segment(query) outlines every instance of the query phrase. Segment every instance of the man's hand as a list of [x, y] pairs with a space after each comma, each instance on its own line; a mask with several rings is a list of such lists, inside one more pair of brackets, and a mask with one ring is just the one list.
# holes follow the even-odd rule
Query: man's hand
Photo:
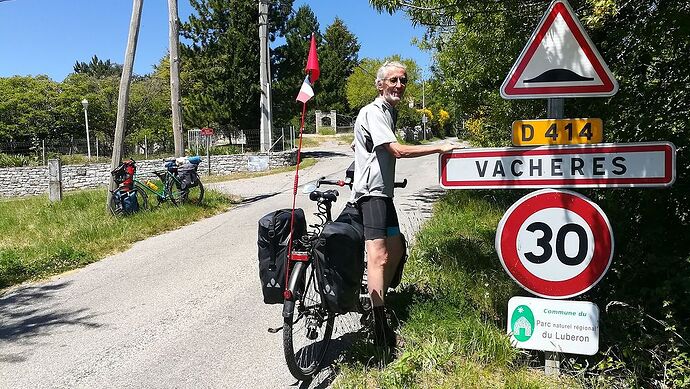
[[457, 149], [465, 148], [465, 146], [456, 142], [447, 142], [441, 145], [441, 153], [445, 153]]

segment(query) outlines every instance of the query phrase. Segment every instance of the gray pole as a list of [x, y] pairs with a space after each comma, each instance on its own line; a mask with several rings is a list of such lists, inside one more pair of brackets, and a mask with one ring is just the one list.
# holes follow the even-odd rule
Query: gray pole
[[[547, 118], [552, 119], [560, 119], [564, 118], [564, 98], [551, 98], [547, 100]], [[548, 375], [560, 375], [560, 358], [558, 352], [553, 352], [545, 351], [545, 363], [544, 372]]]
[[212, 175], [211, 174], [211, 164], [210, 151], [211, 139], [211, 135], [207, 135], [207, 160], [208, 172], [208, 176]]
[[423, 84], [423, 99], [422, 103], [423, 109], [423, 121], [422, 119], [423, 125], [423, 139], [426, 140], [426, 123], [427, 121], [425, 107], [425, 81], [424, 79], [422, 80]]
[[260, 84], [261, 88], [260, 105], [260, 137], [261, 151], [266, 153], [269, 149], [271, 144], [271, 119], [270, 96], [270, 75], [268, 71], [268, 41], [267, 37], [268, 33], [268, 4], [267, 0], [259, 0], [259, 20], [260, 68]]
[[[111, 170], [113, 170], [119, 165], [122, 158], [124, 142], [124, 132], [126, 125], [126, 115], [130, 84], [136, 50], [142, 10], [143, 0], [133, 0], [133, 9], [130, 24], [128, 39], [123, 68], [119, 89], [118, 106], [111, 164]], [[114, 181], [110, 178], [109, 187], [111, 191], [117, 189]], [[106, 200], [106, 208], [109, 201], [110, 192]]]
[[180, 101], [179, 62], [180, 61], [178, 52], [179, 42], [179, 32], [178, 5], [177, 0], [168, 0], [169, 16], [169, 51], [170, 73], [171, 104], [173, 133], [175, 148], [175, 156], [180, 157], [184, 156], [184, 146], [183, 129], [182, 125]]
[[[82, 100], [82, 104], [84, 104], [85, 124], [86, 128], [87, 150], [88, 155], [88, 159], [91, 160], [90, 136], [89, 130], [88, 115], [88, 104], [86, 99]], [[87, 102], [85, 105], [83, 102]]]

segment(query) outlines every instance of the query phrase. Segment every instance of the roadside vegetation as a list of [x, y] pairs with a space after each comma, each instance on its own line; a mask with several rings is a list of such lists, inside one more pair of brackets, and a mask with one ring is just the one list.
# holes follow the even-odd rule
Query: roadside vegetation
[[544, 388], [577, 387], [581, 384], [571, 378], [546, 377], [542, 370], [529, 367], [536, 357], [511, 346], [505, 330], [508, 298], [521, 292], [503, 270], [496, 256], [493, 243], [495, 230], [503, 212], [514, 196], [496, 197], [485, 193], [457, 191], [446, 196], [435, 206], [434, 217], [427, 222], [418, 234], [406, 266], [402, 286], [388, 298], [395, 312], [405, 344], [396, 357], [387, 363], [381, 363], [386, 358], [370, 359], [374, 352], [362, 342], [357, 344], [340, 367], [340, 374], [333, 387], [340, 388], [428, 388], [433, 387], [456, 388], [464, 387], [477, 388]]
[[46, 195], [0, 201], [0, 235], [4, 236], [0, 243], [0, 289], [29, 280], [34, 280], [78, 268], [97, 261], [106, 256], [129, 249], [133, 243], [151, 236], [165, 232], [224, 211], [238, 200], [211, 190], [206, 191], [203, 206], [188, 205], [176, 207], [166, 203], [147, 212], [140, 212], [127, 217], [117, 218], [110, 215], [105, 208], [106, 189], [70, 192], [66, 193], [61, 202], [50, 203]]

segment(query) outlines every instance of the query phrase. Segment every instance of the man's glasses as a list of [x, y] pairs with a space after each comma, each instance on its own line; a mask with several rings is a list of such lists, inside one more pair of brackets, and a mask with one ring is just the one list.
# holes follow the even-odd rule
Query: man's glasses
[[392, 78], [387, 78], [384, 80], [388, 81], [391, 86], [397, 85], [397, 84], [399, 81], [401, 85], [406, 85], [408, 80], [407, 77], [390, 77]]

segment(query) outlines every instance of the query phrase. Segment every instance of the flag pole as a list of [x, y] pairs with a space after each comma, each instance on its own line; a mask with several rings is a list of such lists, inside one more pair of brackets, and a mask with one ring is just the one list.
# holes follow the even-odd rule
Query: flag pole
[[[303, 103], [300, 125], [299, 142], [297, 150], [295, 175], [293, 189], [293, 200], [291, 213], [290, 232], [286, 262], [285, 277], [285, 287], [283, 295], [285, 299], [292, 299], [292, 296], [288, 290], [289, 275], [292, 253], [295, 216], [296, 196], [299, 183], [299, 168], [301, 161], [301, 151], [303, 134], [306, 111], [306, 103], [313, 95], [313, 91], [310, 86], [318, 79], [320, 72], [317, 53], [315, 34], [312, 33], [309, 51], [305, 71], [308, 76], [305, 80], [299, 93], [297, 99]], [[305, 84], [307, 88], [304, 90]]]
[[296, 161], [296, 168], [293, 189], [293, 199], [291, 215], [290, 236], [288, 244], [287, 259], [285, 273], [285, 286], [284, 297], [288, 297], [287, 294], [289, 278], [290, 260], [291, 262], [295, 213], [296, 197], [299, 181], [299, 168], [301, 161], [301, 157], [302, 137], [306, 112], [306, 102], [303, 102], [303, 106], [300, 124], [299, 140]]

